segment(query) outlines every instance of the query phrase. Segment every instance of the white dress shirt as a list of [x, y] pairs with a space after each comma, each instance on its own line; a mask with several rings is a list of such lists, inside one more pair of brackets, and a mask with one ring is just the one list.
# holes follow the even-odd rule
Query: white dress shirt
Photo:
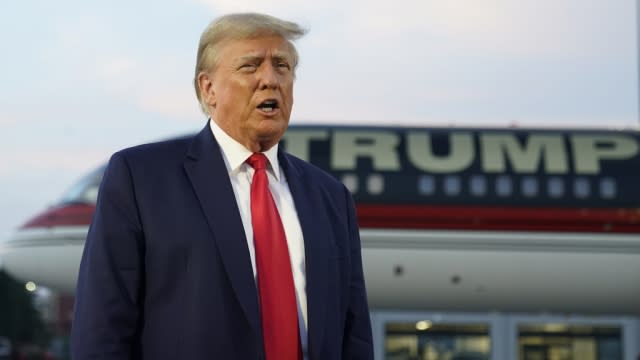
[[[291, 264], [298, 308], [298, 319], [301, 343], [304, 356], [307, 359], [307, 305], [305, 267], [305, 251], [302, 231], [293, 199], [286, 178], [279, 165], [278, 158], [278, 143], [264, 153], [268, 160], [267, 172], [270, 190], [282, 221], [286, 238]], [[252, 264], [255, 279], [256, 275], [255, 250], [251, 218], [250, 197], [250, 188], [254, 170], [246, 161], [253, 153], [231, 137], [210, 118], [210, 126], [214, 136], [220, 147], [227, 168], [242, 221]]]

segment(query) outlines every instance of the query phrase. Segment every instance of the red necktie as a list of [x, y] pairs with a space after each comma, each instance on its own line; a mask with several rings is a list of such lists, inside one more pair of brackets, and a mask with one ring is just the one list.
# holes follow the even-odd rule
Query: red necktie
[[284, 230], [278, 211], [268, 186], [268, 179], [266, 171], [267, 159], [263, 153], [253, 153], [246, 162], [255, 169], [251, 185], [251, 210], [256, 258], [257, 278], [260, 302], [263, 338], [266, 360], [300, 360], [301, 356], [298, 323], [297, 306], [289, 253]]

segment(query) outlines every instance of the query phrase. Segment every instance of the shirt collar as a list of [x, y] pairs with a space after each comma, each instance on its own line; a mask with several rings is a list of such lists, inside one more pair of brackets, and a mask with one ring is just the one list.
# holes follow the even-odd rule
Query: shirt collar
[[[253, 153], [244, 146], [230, 136], [223, 130], [218, 125], [213, 119], [209, 120], [211, 130], [220, 147], [229, 173], [237, 173], [245, 162]], [[280, 172], [278, 158], [278, 144], [277, 144], [263, 153], [267, 158], [274, 176], [280, 182]]]

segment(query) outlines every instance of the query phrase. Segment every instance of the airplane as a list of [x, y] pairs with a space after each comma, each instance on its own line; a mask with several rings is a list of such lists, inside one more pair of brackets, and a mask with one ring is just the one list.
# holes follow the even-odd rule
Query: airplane
[[[426, 309], [434, 311], [531, 312], [583, 314], [640, 314], [640, 134], [635, 131], [556, 129], [522, 129], [343, 126], [299, 126], [291, 125], [281, 144], [287, 151], [322, 168], [343, 182], [353, 194], [357, 207], [368, 296], [372, 309]], [[18, 278], [73, 295], [83, 246], [93, 213], [104, 168], [104, 164], [89, 173], [67, 191], [58, 203], [31, 218], [8, 239], [0, 244], [0, 257], [5, 269]]]

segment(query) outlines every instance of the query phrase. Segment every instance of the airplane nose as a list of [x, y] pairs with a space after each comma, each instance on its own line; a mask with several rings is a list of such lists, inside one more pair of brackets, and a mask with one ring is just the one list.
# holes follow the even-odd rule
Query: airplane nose
[[34, 217], [16, 230], [11, 236], [0, 243], [0, 261], [4, 270], [16, 278], [25, 281], [29, 281], [67, 293], [73, 293], [77, 279], [79, 264], [88, 228], [95, 210], [95, 206], [91, 204], [73, 203], [66, 203], [48, 209]]

